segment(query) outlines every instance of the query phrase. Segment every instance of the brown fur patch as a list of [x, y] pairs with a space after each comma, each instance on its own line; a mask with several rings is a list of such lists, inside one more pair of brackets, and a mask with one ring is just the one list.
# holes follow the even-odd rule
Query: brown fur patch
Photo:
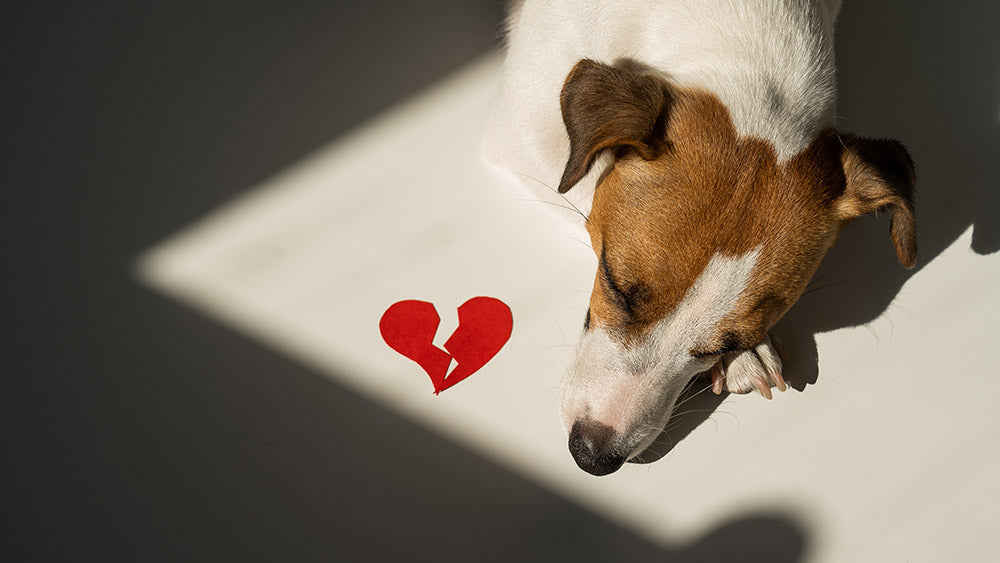
[[602, 253], [620, 288], [643, 287], [645, 297], [627, 317], [608, 287], [599, 278], [591, 300], [592, 324], [613, 326], [637, 336], [675, 308], [715, 253], [735, 257], [760, 248], [758, 267], [744, 300], [749, 305], [733, 315], [734, 325], [725, 330], [738, 334], [742, 345], [749, 346], [763, 338], [764, 332], [795, 301], [840, 228], [827, 211], [830, 203], [843, 188], [844, 178], [838, 156], [829, 149], [840, 144], [831, 134], [821, 138], [808, 151], [787, 165], [778, 167], [773, 149], [760, 139], [739, 139], [724, 106], [713, 96], [704, 92], [676, 91], [666, 131], [672, 145], [653, 161], [634, 153], [621, 156], [596, 191], [593, 208], [587, 224], [595, 250]]
[[587, 227], [601, 263], [590, 302], [590, 325], [607, 327], [631, 344], [676, 307], [715, 253], [732, 258], [759, 249], [757, 266], [736, 307], [700, 348], [708, 350], [734, 338], [743, 348], [755, 345], [798, 298], [844, 224], [859, 215], [890, 204], [895, 210], [892, 232], [902, 263], [911, 266], [914, 253], [912, 199], [912, 162], [897, 142], [885, 157], [885, 148], [830, 130], [822, 132], [801, 154], [780, 165], [769, 142], [738, 136], [725, 106], [710, 92], [677, 88], [634, 67], [615, 68], [583, 60], [568, 77], [563, 97], [564, 114], [573, 149], [560, 191], [581, 179], [600, 150], [614, 148], [616, 159], [599, 181]]

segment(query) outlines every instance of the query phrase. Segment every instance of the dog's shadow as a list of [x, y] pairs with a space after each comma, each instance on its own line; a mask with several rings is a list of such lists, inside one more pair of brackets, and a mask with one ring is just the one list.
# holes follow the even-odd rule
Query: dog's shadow
[[[972, 225], [972, 249], [981, 256], [1000, 250], [1000, 46], [994, 25], [1000, 20], [1000, 4], [965, 1], [942, 6], [893, 0], [887, 2], [846, 4], [838, 20], [837, 49], [840, 99], [838, 129], [867, 136], [897, 138], [909, 148], [918, 169], [917, 228], [919, 243], [918, 266], [912, 271], [904, 270], [897, 261], [888, 234], [888, 216], [862, 219], [846, 228], [821, 265], [809, 289], [775, 329], [792, 358], [783, 371], [793, 388], [803, 392], [821, 376], [815, 334], [869, 323], [884, 313], [907, 279], [928, 264]], [[724, 398], [702, 392], [679, 410], [686, 413], [640, 460], [648, 462], [660, 458], [715, 411]]]

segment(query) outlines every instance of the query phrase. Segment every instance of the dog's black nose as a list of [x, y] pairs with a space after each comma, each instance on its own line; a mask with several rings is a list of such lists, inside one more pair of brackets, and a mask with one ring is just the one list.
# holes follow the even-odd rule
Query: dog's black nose
[[569, 436], [569, 449], [579, 467], [588, 473], [599, 476], [610, 474], [620, 468], [627, 458], [614, 448], [615, 431], [610, 427], [590, 420], [585, 420], [574, 423]]

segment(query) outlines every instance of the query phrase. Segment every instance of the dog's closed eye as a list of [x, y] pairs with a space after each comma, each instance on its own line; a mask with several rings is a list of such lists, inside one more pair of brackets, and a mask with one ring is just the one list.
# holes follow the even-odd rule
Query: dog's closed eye
[[600, 260], [601, 279], [611, 298], [612, 303], [625, 314], [628, 320], [632, 321], [636, 320], [638, 309], [647, 298], [648, 292], [642, 284], [621, 284], [612, 273], [606, 257], [604, 249], [602, 249]]

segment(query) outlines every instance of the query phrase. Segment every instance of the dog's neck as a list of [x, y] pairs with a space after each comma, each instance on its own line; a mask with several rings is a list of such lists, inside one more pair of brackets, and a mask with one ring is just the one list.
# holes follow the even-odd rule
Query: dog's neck
[[[820, 131], [835, 124], [836, 77], [833, 37], [833, 21], [817, 5], [801, 13], [790, 13], [777, 7], [776, 3], [766, 10], [744, 14], [738, 22], [715, 22], [705, 25], [706, 40], [703, 36], [682, 42], [682, 46], [662, 50], [649, 63], [681, 86], [702, 88], [716, 94], [727, 108], [739, 135], [767, 140], [774, 146], [779, 162], [785, 162], [806, 148]], [[790, 18], [802, 20], [793, 25], [776, 25], [777, 21]], [[741, 34], [735, 37], [732, 30], [740, 30]]]
[[790, 84], [785, 76], [775, 76], [759, 72], [749, 71], [737, 75], [725, 73], [701, 73], [680, 82], [685, 85], [700, 87], [715, 94], [726, 107], [739, 136], [759, 138], [770, 142], [773, 146], [780, 164], [786, 162], [806, 148], [823, 129], [834, 125], [836, 89], [832, 68], [828, 78], [822, 77]]

